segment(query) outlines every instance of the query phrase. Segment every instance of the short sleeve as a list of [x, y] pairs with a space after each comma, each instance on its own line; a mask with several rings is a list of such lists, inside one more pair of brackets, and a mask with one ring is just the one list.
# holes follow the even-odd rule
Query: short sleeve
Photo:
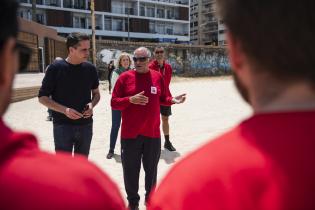
[[49, 65], [46, 72], [42, 82], [42, 85], [39, 91], [38, 96], [38, 97], [47, 96], [49, 97], [53, 92], [55, 88], [55, 80], [57, 73], [58, 70], [55, 65], [51, 64], [53, 65]]

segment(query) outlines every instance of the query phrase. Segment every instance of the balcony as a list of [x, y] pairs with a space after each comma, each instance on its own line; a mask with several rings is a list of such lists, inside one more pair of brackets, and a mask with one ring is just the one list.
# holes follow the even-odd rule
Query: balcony
[[148, 0], [154, 2], [159, 2], [168, 3], [175, 4], [188, 5], [189, 3], [189, 1], [187, 0]]

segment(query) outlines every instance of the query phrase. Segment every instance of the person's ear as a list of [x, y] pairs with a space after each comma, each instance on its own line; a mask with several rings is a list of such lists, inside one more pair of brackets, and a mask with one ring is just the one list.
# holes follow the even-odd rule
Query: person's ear
[[244, 65], [245, 57], [238, 39], [234, 38], [232, 34], [231, 34], [228, 30], [226, 34], [227, 42], [228, 54], [230, 62], [231, 67], [234, 72], [236, 72], [241, 71]]
[[10, 38], [5, 42], [3, 47], [0, 53], [0, 88], [9, 84], [7, 83], [11, 84], [12, 76], [12, 74], [14, 74], [16, 70], [15, 67], [18, 65], [13, 65], [16, 60], [15, 56], [17, 56], [15, 52], [14, 54], [14, 47], [16, 43], [15, 39], [14, 38]]

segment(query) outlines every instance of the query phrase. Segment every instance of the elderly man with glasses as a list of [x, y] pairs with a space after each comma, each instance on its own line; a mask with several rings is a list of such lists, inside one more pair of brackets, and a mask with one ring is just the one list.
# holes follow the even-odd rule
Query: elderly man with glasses
[[139, 176], [142, 160], [145, 173], [145, 190], [146, 188], [145, 201], [147, 202], [149, 194], [152, 188], [156, 183], [157, 177], [157, 168], [159, 160], [161, 147], [160, 126], [160, 104], [165, 103], [169, 105], [183, 103], [186, 97], [185, 93], [173, 98], [166, 95], [167, 90], [161, 74], [158, 72], [149, 68], [149, 59], [151, 55], [150, 51], [144, 47], [140, 47], [134, 51], [134, 55], [133, 59], [135, 64], [135, 71], [128, 71], [120, 75], [113, 91], [111, 103], [113, 109], [122, 110], [121, 147], [122, 161], [125, 186], [130, 209], [138, 209], [140, 197], [138, 193], [139, 183]]

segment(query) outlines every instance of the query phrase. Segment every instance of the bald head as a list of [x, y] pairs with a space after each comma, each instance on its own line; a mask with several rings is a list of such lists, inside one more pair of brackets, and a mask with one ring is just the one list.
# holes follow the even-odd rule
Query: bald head
[[134, 56], [137, 57], [146, 57], [150, 58], [151, 57], [151, 53], [149, 49], [145, 47], [141, 47], [137, 48], [134, 52]]
[[145, 47], [139, 47], [141, 48], [137, 48], [134, 52], [134, 56], [133, 61], [134, 59], [135, 68], [138, 73], [147, 73], [149, 70], [148, 66], [149, 62], [149, 58], [151, 57], [151, 53], [150, 50]]

